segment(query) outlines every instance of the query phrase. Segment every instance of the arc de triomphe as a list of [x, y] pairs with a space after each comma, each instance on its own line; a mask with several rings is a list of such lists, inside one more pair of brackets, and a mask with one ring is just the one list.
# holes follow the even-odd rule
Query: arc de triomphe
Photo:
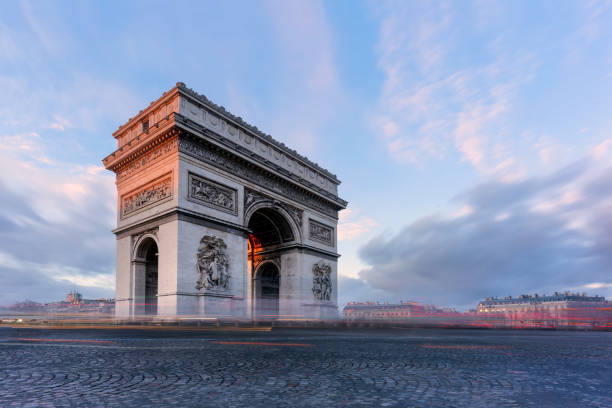
[[337, 213], [348, 204], [338, 196], [337, 188], [340, 183], [337, 177], [182, 84], [178, 84], [114, 132], [118, 149], [103, 160], [105, 167], [115, 173], [118, 195], [116, 288], [116, 315], [121, 316], [152, 315], [166, 316], [189, 315], [266, 319], [284, 318], [337, 318]]

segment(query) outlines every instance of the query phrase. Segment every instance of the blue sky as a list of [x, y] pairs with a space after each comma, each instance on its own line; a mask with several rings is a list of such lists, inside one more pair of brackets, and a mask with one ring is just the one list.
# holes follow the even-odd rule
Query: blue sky
[[102, 169], [100, 159], [115, 149], [112, 131], [179, 80], [340, 176], [340, 195], [351, 203], [340, 219], [340, 301], [410, 299], [447, 306], [473, 307], [481, 297], [570, 290], [612, 296], [612, 173], [609, 164], [612, 157], [612, 6], [610, 1], [524, 2], [467, 1], [453, 2], [264, 1], [260, 2], [55, 2], [34, 1], [5, 4], [0, 20], [0, 164], [0, 303], [25, 299], [56, 300], [75, 285], [87, 296], [112, 296], [114, 281], [114, 216], [116, 199], [112, 174]]

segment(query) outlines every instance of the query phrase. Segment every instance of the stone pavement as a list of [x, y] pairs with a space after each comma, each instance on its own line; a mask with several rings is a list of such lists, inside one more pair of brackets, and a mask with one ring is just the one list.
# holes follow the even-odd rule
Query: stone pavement
[[5, 407], [212, 407], [370, 407], [612, 407], [612, 333], [461, 330], [333, 330], [275, 329], [270, 332], [227, 331], [99, 330], [53, 330], [0, 328], [0, 406]]

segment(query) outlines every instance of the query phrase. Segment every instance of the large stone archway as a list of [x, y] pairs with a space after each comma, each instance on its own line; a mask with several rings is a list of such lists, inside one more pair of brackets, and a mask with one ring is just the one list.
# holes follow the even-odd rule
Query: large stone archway
[[[249, 229], [248, 262], [248, 268], [251, 284], [249, 292], [252, 315], [258, 318], [286, 317], [296, 314], [297, 279], [295, 272], [295, 258], [299, 256], [297, 247], [301, 244], [301, 233], [298, 225], [292, 220], [289, 212], [270, 200], [263, 199], [257, 202], [252, 203], [251, 208], [247, 210], [246, 223]], [[270, 297], [271, 293], [265, 294], [266, 283], [270, 284], [269, 288], [277, 288], [273, 301]], [[276, 273], [278, 280], [271, 279]]]
[[[278, 273], [278, 315], [317, 318], [337, 318], [337, 213], [348, 204], [338, 196], [337, 188], [340, 183], [337, 177], [180, 83], [114, 132], [119, 148], [103, 160], [104, 165], [115, 173], [118, 193], [117, 246], [116, 313], [120, 316], [143, 314], [253, 318], [257, 315], [257, 300], [263, 291], [275, 291], [274, 266]], [[156, 245], [157, 263], [151, 257], [153, 241]], [[156, 281], [157, 293], [153, 296]]]

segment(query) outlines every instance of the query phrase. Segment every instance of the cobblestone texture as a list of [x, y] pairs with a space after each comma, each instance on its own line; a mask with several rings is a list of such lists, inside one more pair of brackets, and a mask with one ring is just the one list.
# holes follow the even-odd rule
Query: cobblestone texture
[[118, 407], [156, 406], [207, 407], [267, 407], [280, 406], [303, 407], [371, 406], [392, 407], [612, 407], [612, 333], [464, 331], [452, 330], [375, 330], [317, 331], [280, 329], [269, 332], [68, 330], [0, 329], [0, 405], [4, 407]]

